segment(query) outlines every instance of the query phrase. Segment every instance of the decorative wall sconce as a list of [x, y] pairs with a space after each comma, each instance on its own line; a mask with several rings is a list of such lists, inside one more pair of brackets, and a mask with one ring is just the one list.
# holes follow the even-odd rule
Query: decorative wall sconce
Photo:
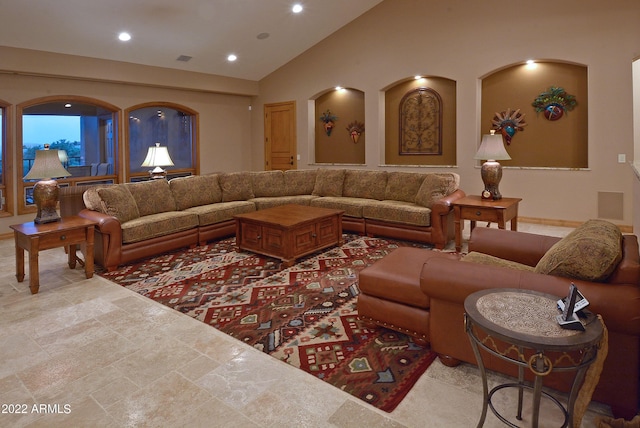
[[327, 136], [330, 136], [335, 125], [335, 121], [337, 121], [338, 117], [332, 114], [328, 108], [327, 111], [323, 113], [320, 117], [320, 121], [322, 121], [324, 125], [324, 129]]
[[520, 109], [513, 111], [509, 108], [507, 110], [500, 113], [496, 112], [492, 120], [493, 130], [500, 132], [504, 138], [508, 145], [510, 145], [512, 137], [516, 134], [517, 131], [524, 131], [523, 127], [527, 125], [524, 119], [525, 114], [520, 113]]
[[563, 88], [559, 87], [550, 87], [548, 91], [541, 93], [534, 101], [532, 105], [538, 113], [543, 112], [544, 117], [550, 121], [554, 121], [563, 117], [565, 111], [571, 111], [577, 104], [577, 102], [574, 95], [567, 94]]
[[357, 120], [348, 124], [346, 128], [350, 134], [351, 140], [352, 138], [353, 143], [357, 143], [361, 133], [365, 131], [364, 124], [365, 123], [359, 122]]

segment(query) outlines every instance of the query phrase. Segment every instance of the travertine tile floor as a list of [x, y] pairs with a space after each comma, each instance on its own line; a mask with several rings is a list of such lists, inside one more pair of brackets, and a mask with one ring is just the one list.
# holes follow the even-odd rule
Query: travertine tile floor
[[[16, 281], [13, 239], [0, 240], [0, 406], [0, 427], [121, 427], [128, 426], [183, 427], [470, 427], [476, 425], [481, 409], [482, 387], [477, 367], [464, 364], [456, 368], [445, 367], [436, 360], [393, 413], [382, 412], [315, 378], [251, 348], [212, 328], [96, 276], [87, 280], [81, 267], [69, 270], [63, 249], [46, 250], [40, 254], [40, 293], [30, 295], [27, 276], [23, 284]], [[560, 426], [559, 410], [544, 404], [540, 426]], [[518, 229], [561, 236], [570, 229], [521, 224]], [[593, 427], [596, 413], [608, 414], [609, 408], [593, 402], [583, 421], [583, 427]], [[499, 405], [515, 405], [517, 393], [508, 390], [493, 399]], [[503, 424], [489, 411], [485, 427], [499, 427]], [[493, 374], [491, 384], [502, 383], [505, 379]]]

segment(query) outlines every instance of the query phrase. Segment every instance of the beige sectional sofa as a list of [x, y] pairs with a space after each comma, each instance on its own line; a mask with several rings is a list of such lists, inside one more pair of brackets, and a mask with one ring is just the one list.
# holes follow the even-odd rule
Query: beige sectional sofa
[[296, 204], [343, 209], [343, 230], [364, 234], [426, 242], [442, 249], [453, 236], [453, 218], [451, 202], [466, 195], [459, 188], [459, 176], [454, 173], [419, 173], [348, 169], [316, 169], [303, 170], [222, 173], [176, 178], [169, 181], [157, 180], [89, 188], [83, 195], [85, 208], [79, 215], [97, 221], [95, 253], [96, 263], [110, 270], [124, 263], [183, 247], [196, 245], [235, 234], [234, 215], [285, 204]]

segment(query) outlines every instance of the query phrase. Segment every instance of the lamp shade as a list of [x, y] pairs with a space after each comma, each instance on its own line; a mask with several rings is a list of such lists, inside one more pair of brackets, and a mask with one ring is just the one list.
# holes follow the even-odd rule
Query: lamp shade
[[479, 149], [473, 159], [484, 160], [507, 160], [511, 159], [503, 144], [503, 138], [501, 134], [495, 134], [493, 130], [490, 135], [487, 134], [483, 135], [482, 141]]
[[173, 166], [174, 164], [169, 154], [166, 146], [160, 146], [160, 143], [156, 143], [156, 145], [149, 148], [146, 157], [141, 166], [144, 167], [152, 167]]
[[24, 178], [25, 180], [34, 179], [48, 179], [60, 177], [67, 177], [71, 175], [63, 166], [60, 160], [59, 151], [57, 150], [50, 150], [46, 148], [43, 150], [37, 150], [35, 154], [35, 160], [33, 166]]

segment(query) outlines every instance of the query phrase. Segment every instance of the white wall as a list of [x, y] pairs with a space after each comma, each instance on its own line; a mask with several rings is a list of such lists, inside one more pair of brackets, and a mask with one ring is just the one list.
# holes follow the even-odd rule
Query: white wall
[[[500, 68], [530, 59], [546, 59], [572, 62], [587, 65], [589, 75], [589, 171], [506, 169], [500, 186], [503, 195], [522, 197], [520, 216], [552, 220], [581, 221], [597, 217], [597, 192], [622, 192], [624, 196], [624, 219], [615, 223], [632, 225], [633, 188], [634, 174], [629, 165], [617, 163], [618, 154], [625, 153], [629, 161], [633, 156], [632, 60], [640, 55], [640, 3], [636, 0], [615, 0], [606, 4], [598, 0], [580, 0], [520, 2], [452, 0], [447, 1], [386, 0], [379, 5], [267, 77], [260, 81], [259, 94], [254, 101], [254, 111], [261, 112], [262, 104], [293, 100], [297, 101], [299, 168], [312, 168], [313, 140], [307, 138], [314, 117], [309, 117], [308, 100], [321, 91], [340, 85], [365, 91], [366, 168], [379, 168], [383, 163], [384, 130], [382, 89], [397, 81], [417, 74], [447, 77], [457, 82], [457, 167], [452, 170], [461, 174], [461, 186], [467, 193], [478, 194], [482, 188], [479, 170], [473, 156], [480, 139], [480, 78]], [[263, 169], [263, 128], [262, 113], [252, 117], [253, 139], [253, 169]]]

